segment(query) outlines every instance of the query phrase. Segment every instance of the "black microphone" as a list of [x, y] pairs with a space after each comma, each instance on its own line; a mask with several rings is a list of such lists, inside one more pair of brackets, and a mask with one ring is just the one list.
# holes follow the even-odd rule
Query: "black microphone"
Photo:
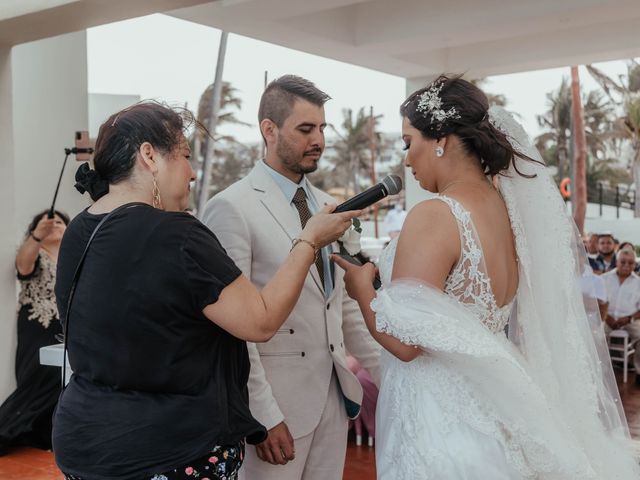
[[373, 204], [389, 195], [394, 195], [400, 192], [402, 188], [402, 181], [400, 177], [396, 175], [389, 175], [382, 180], [382, 181], [357, 195], [347, 200], [343, 203], [337, 206], [334, 213], [363, 209]]

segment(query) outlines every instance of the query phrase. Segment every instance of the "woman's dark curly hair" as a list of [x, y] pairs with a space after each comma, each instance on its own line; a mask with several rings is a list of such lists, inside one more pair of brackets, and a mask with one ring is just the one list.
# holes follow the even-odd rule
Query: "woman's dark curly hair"
[[[520, 157], [532, 161], [536, 161], [515, 150], [505, 135], [491, 124], [488, 117], [489, 104], [486, 95], [474, 84], [457, 76], [441, 75], [428, 86], [418, 90], [410, 95], [400, 108], [401, 115], [407, 118], [413, 127], [419, 130], [425, 138], [436, 140], [450, 134], [456, 135], [467, 152], [478, 157], [485, 174], [493, 176], [505, 172], [513, 162], [516, 169], [515, 158]], [[425, 92], [433, 92], [434, 87], [439, 89], [438, 96], [441, 103], [438, 108], [443, 114], [438, 118], [421, 104]]]
[[109, 184], [116, 184], [128, 178], [132, 174], [139, 148], [144, 142], [148, 142], [156, 149], [165, 154], [173, 151], [180, 144], [182, 135], [192, 122], [201, 127], [187, 110], [175, 109], [156, 101], [142, 101], [111, 115], [100, 127], [95, 146], [95, 152], [93, 161], [95, 170], [90, 169], [87, 165], [80, 166], [76, 174], [76, 187], [81, 193], [88, 192], [94, 201], [107, 193]]

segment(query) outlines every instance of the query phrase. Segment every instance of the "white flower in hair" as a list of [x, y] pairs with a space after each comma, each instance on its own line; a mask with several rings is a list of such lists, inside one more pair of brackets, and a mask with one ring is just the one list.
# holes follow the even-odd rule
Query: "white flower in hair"
[[444, 85], [442, 81], [433, 84], [424, 92], [418, 97], [418, 104], [416, 108], [426, 118], [428, 114], [431, 116], [431, 123], [435, 125], [436, 130], [440, 130], [444, 122], [449, 119], [457, 119], [461, 118], [454, 106], [445, 111], [442, 107], [442, 100], [440, 97], [440, 93]]

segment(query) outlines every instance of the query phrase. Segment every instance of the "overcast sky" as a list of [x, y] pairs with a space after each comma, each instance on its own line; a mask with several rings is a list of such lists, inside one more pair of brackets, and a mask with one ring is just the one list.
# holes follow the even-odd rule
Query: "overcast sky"
[[[212, 28], [158, 14], [88, 29], [89, 92], [94, 93], [131, 94], [163, 100], [176, 105], [187, 105], [194, 110], [203, 91], [214, 79], [220, 31]], [[332, 100], [326, 104], [326, 121], [339, 125], [342, 118], [341, 109], [373, 106], [375, 113], [382, 114], [381, 130], [388, 133], [400, 131], [399, 106], [406, 96], [405, 79], [236, 35], [229, 35], [223, 79], [235, 87], [243, 101], [243, 109], [237, 116], [255, 127], [234, 127], [233, 133], [238, 139], [249, 142], [260, 140], [256, 119], [259, 99], [264, 83], [265, 69], [271, 79], [287, 73], [292, 73], [306, 77], [331, 96]], [[504, 94], [508, 101], [508, 109], [519, 113], [525, 127], [533, 137], [540, 132], [535, 116], [546, 111], [546, 94], [559, 86], [563, 76], [570, 77], [569, 67], [491, 77], [484, 87], [487, 92]], [[596, 64], [608, 73], [616, 75], [627, 71], [625, 61]], [[585, 69], [581, 69], [582, 90], [598, 88]]]

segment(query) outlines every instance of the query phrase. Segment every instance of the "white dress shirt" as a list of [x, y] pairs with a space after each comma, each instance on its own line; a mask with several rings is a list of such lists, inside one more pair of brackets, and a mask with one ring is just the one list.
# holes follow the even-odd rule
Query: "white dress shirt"
[[635, 314], [640, 308], [640, 277], [633, 272], [621, 284], [616, 269], [606, 273], [601, 276], [605, 284], [609, 305], [608, 310], [609, 314], [616, 319]]
[[602, 277], [594, 274], [590, 269], [586, 269], [581, 279], [582, 294], [588, 297], [599, 301], [597, 302], [605, 303], [608, 301], [606, 288]]

